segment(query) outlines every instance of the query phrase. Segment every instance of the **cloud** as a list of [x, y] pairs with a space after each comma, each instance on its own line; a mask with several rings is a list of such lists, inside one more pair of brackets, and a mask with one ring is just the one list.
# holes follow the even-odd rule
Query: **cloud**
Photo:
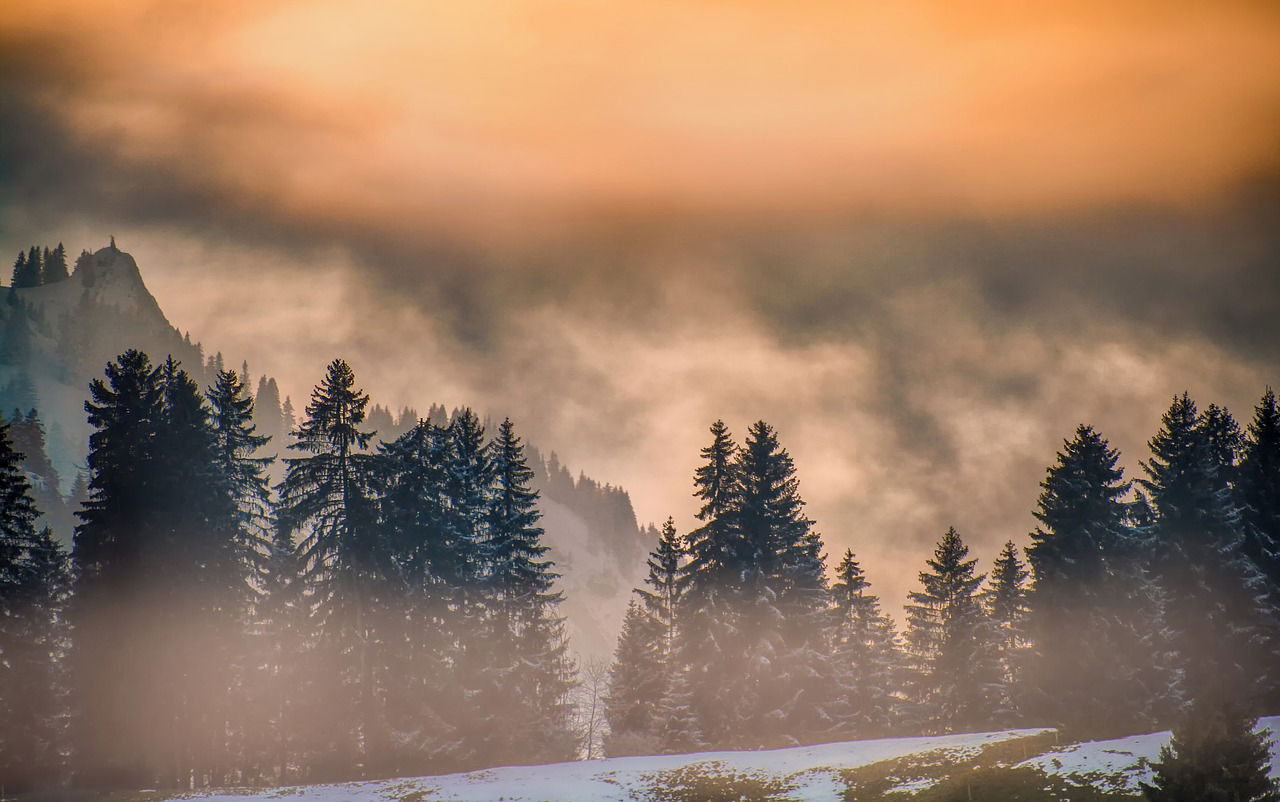
[[111, 232], [134, 254], [171, 320], [211, 346], [279, 376], [297, 402], [333, 355], [347, 356], [379, 399], [393, 404], [468, 403], [514, 417], [542, 445], [596, 476], [631, 488], [643, 518], [690, 518], [689, 477], [710, 420], [723, 416], [739, 434], [759, 416], [775, 423], [798, 461], [804, 492], [832, 550], [853, 544], [888, 595], [900, 599], [932, 540], [953, 522], [990, 557], [1003, 540], [1025, 535], [1042, 471], [1078, 421], [1093, 422], [1122, 448], [1132, 469], [1169, 396], [1184, 389], [1244, 413], [1280, 369], [1280, 182], [1280, 16], [1265, 3], [1066, 3], [1035, 10], [978, 2], [950, 12], [917, 2], [874, 11], [839, 3], [518, 0], [459, 4], [299, 2], [205, 4], [137, 1], [117, 3], [18, 2], [0, 23], [0, 246], [12, 251], [38, 240], [91, 248]]

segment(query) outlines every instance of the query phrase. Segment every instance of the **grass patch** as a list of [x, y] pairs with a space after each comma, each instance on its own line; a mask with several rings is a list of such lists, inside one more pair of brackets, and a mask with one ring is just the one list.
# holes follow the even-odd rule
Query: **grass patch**
[[674, 769], [644, 775], [648, 786], [642, 791], [645, 802], [793, 802], [792, 792], [797, 788], [793, 780], [759, 772], [735, 772], [717, 761], [690, 764]]
[[975, 750], [939, 749], [838, 772], [845, 785], [844, 798], [846, 802], [982, 802], [992, 800], [1003, 802], [1093, 802], [1135, 799], [1131, 795], [1076, 785], [1061, 778], [1048, 776], [1034, 767], [1017, 767], [1013, 765], [1046, 752], [1055, 746], [1058, 738], [1052, 732], [997, 742]]

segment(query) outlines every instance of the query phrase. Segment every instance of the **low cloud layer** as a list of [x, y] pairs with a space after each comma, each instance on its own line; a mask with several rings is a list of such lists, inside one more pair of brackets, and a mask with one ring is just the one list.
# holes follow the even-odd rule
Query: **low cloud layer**
[[517, 419], [537, 442], [595, 476], [631, 488], [641, 517], [691, 523], [690, 476], [709, 421], [722, 416], [738, 434], [756, 417], [774, 422], [798, 461], [803, 491], [832, 551], [854, 546], [885, 595], [900, 600], [934, 539], [954, 523], [988, 562], [1004, 539], [1024, 539], [1043, 470], [1078, 421], [1092, 422], [1121, 447], [1132, 470], [1173, 392], [1226, 403], [1243, 419], [1266, 383], [1280, 383], [1280, 155], [1280, 18], [1268, 4], [1064, 4], [1036, 13], [980, 3], [962, 16], [911, 3], [873, 14], [832, 4], [543, 2], [357, 6], [335, 3], [220, 4], [214, 12], [183, 3], [21, 4], [0, 23], [0, 248], [61, 239], [74, 249], [99, 246], [111, 232], [134, 254], [171, 321], [229, 357], [280, 377], [298, 402], [333, 355], [347, 356], [378, 399], [391, 404], [468, 403]]

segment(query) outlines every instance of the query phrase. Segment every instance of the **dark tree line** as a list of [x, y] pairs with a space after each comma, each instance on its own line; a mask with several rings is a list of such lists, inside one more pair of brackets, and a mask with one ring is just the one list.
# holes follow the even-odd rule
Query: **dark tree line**
[[[909, 599], [902, 633], [882, 612], [852, 551], [844, 553], [829, 584], [824, 575], [820, 540], [803, 514], [794, 468], [768, 424], [755, 423], [740, 447], [718, 420], [694, 477], [700, 526], [681, 538], [668, 521], [649, 560], [649, 572], [620, 634], [606, 699], [611, 754], [775, 745], [847, 738], [974, 731], [1013, 726], [1056, 726], [1076, 737], [1105, 737], [1177, 724], [1185, 734], [1280, 711], [1280, 408], [1268, 389], [1245, 432], [1217, 405], [1200, 412], [1188, 395], [1177, 396], [1163, 417], [1137, 487], [1123, 475], [1117, 452], [1092, 427], [1080, 426], [1045, 474], [1025, 561], [1010, 541], [985, 575], [954, 528], [943, 535]], [[1255, 737], [1233, 724], [1237, 749]]]
[[577, 750], [568, 699], [575, 680], [554, 584], [521, 440], [508, 420], [490, 437], [469, 409], [444, 426], [421, 421], [391, 442], [374, 443], [375, 432], [364, 428], [367, 400], [347, 363], [333, 361], [291, 436], [283, 480], [273, 491], [266, 475], [273, 458], [268, 437], [257, 432], [245, 375], [221, 369], [205, 392], [172, 358], [157, 367], [140, 351], [127, 351], [90, 384], [88, 487], [69, 560], [35, 523], [39, 511], [6, 426], [0, 435], [0, 688], [0, 781], [8, 791], [67, 782], [86, 787], [186, 787], [352, 778], [571, 758]]

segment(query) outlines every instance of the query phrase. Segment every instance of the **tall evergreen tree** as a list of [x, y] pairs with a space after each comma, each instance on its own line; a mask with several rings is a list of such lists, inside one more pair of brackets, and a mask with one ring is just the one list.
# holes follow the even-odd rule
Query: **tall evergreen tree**
[[85, 785], [145, 787], [152, 780], [145, 759], [155, 751], [153, 722], [142, 721], [154, 665], [152, 625], [147, 613], [154, 608], [141, 580], [160, 569], [149, 562], [151, 540], [156, 537], [149, 504], [162, 490], [155, 466], [163, 409], [163, 389], [158, 372], [143, 353], [131, 349], [106, 366], [106, 380], [93, 379], [86, 408], [92, 428], [88, 458], [89, 498], [80, 511], [73, 552], [74, 590], [69, 614], [75, 635], [70, 656], [73, 710], [73, 742], [78, 782]]
[[1026, 581], [1030, 574], [1019, 557], [1017, 547], [1009, 540], [994, 563], [985, 600], [988, 614], [994, 629], [995, 641], [1001, 676], [997, 716], [997, 722], [1011, 726], [1024, 720], [1020, 713], [1021, 677], [1027, 643], [1026, 619], [1028, 614]]
[[[660, 646], [661, 662], [664, 674], [675, 659], [680, 611], [685, 589], [682, 573], [686, 559], [684, 544], [676, 531], [673, 519], [669, 517], [664, 523], [660, 532], [658, 542], [646, 561], [647, 573], [644, 582], [649, 589], [642, 587], [635, 590], [642, 600], [645, 612], [655, 621], [661, 634]], [[661, 686], [665, 690], [667, 683], [664, 675]]]
[[1255, 732], [1256, 719], [1242, 713], [1237, 706], [1219, 703], [1196, 702], [1174, 729], [1170, 744], [1162, 747], [1159, 760], [1154, 764], [1155, 775], [1151, 784], [1141, 784], [1145, 797], [1152, 802], [1280, 802], [1280, 783], [1269, 777], [1271, 740], [1263, 733]]
[[836, 579], [831, 589], [833, 621], [832, 638], [837, 680], [836, 709], [840, 731], [848, 737], [881, 737], [893, 729], [900, 714], [899, 686], [902, 678], [903, 658], [892, 621], [881, 612], [879, 598], [867, 592], [869, 584], [851, 549], [846, 551], [836, 569]]
[[39, 286], [42, 272], [42, 260], [40, 250], [33, 246], [28, 253], [20, 253], [14, 265], [11, 281], [11, 287], [18, 289]]
[[804, 514], [794, 464], [771, 427], [762, 420], [750, 425], [744, 445], [737, 455], [738, 495], [734, 517], [738, 558], [744, 567], [742, 609], [746, 647], [746, 681], [742, 697], [747, 715], [745, 735], [761, 744], [791, 743], [817, 738], [834, 727], [822, 697], [833, 677], [827, 627], [828, 598], [821, 540]]
[[[1272, 612], [1280, 608], [1280, 412], [1274, 391], [1268, 388], [1257, 405], [1244, 442], [1237, 477], [1237, 499], [1240, 504], [1244, 534], [1243, 552], [1264, 575], [1264, 603]], [[1267, 632], [1263, 648], [1264, 664], [1272, 667], [1262, 679], [1267, 709], [1275, 709], [1280, 703], [1280, 670], [1273, 667], [1280, 665], [1280, 638], [1273, 621]]]
[[604, 746], [608, 756], [638, 754], [653, 754], [660, 746], [661, 706], [664, 695], [663, 631], [660, 623], [639, 604], [632, 600], [628, 606], [609, 673], [604, 714], [610, 730]]
[[47, 251], [43, 261], [41, 279], [41, 284], [50, 284], [68, 279], [68, 269], [65, 246], [60, 242], [52, 251]]
[[736, 543], [734, 515], [738, 491], [736, 446], [724, 422], [717, 420], [711, 427], [712, 442], [700, 452], [704, 463], [695, 470], [695, 495], [702, 503], [696, 516], [702, 525], [687, 535], [688, 562], [684, 569], [685, 592], [682, 602], [678, 654], [674, 670], [682, 675], [692, 720], [696, 722], [697, 737], [711, 744], [728, 744], [739, 730], [739, 693], [732, 683], [744, 673], [738, 603], [744, 569]]
[[34, 528], [37, 514], [30, 487], [20, 467], [21, 454], [15, 451], [6, 425], [0, 421], [0, 719], [6, 723], [0, 729], [0, 786], [15, 792], [51, 785], [60, 780], [62, 739], [63, 684], [59, 664], [65, 648], [63, 609], [67, 587], [66, 558], [47, 528], [39, 532]]
[[[1175, 399], [1162, 419], [1162, 428], [1150, 442], [1153, 457], [1142, 465], [1148, 478], [1142, 481], [1158, 513], [1154, 529], [1157, 540], [1156, 570], [1168, 596], [1166, 615], [1192, 700], [1251, 703], [1260, 673], [1259, 646], [1265, 621], [1260, 601], [1265, 594], [1265, 579], [1243, 552], [1244, 537], [1239, 508], [1227, 479], [1234, 468], [1226, 442], [1234, 425], [1220, 410], [1200, 417], [1193, 402], [1186, 393]], [[1224, 694], [1240, 697], [1223, 701]]]
[[367, 452], [373, 433], [362, 429], [369, 397], [355, 386], [355, 376], [347, 362], [337, 359], [329, 365], [324, 380], [315, 388], [291, 448], [305, 456], [286, 458], [286, 476], [279, 488], [278, 518], [289, 532], [300, 532], [298, 544], [319, 640], [307, 659], [326, 668], [331, 687], [317, 689], [308, 706], [308, 728], [317, 738], [314, 771], [317, 776], [344, 776], [363, 771], [368, 756], [378, 754], [384, 735], [379, 687], [381, 634], [377, 628], [394, 576], [392, 556], [378, 525], [376, 499], [378, 466], [376, 456]]
[[914, 692], [920, 723], [930, 732], [945, 733], [986, 729], [996, 708], [996, 693], [999, 681], [999, 668], [994, 659], [992, 628], [979, 599], [978, 590], [986, 575], [975, 573], [976, 559], [966, 560], [969, 550], [952, 527], [940, 541], [927, 565], [930, 570], [919, 573], [922, 590], [909, 593], [907, 640], [915, 666]]
[[1147, 558], [1142, 535], [1128, 524], [1134, 509], [1123, 500], [1130, 488], [1118, 463], [1119, 455], [1095, 429], [1081, 425], [1059, 454], [1055, 465], [1048, 468], [1035, 514], [1041, 525], [1032, 533], [1028, 556], [1035, 583], [1029, 595], [1028, 629], [1032, 643], [1027, 662], [1023, 700], [1028, 716], [1092, 734], [1129, 731], [1155, 723], [1162, 711], [1160, 686], [1168, 686], [1174, 677], [1153, 675], [1161, 647], [1156, 592], [1143, 568]]
[[534, 474], [527, 464], [523, 445], [509, 418], [501, 424], [489, 450], [492, 479], [487, 533], [482, 552], [487, 574], [486, 601], [491, 647], [501, 679], [493, 701], [503, 704], [495, 718], [508, 742], [504, 751], [513, 759], [521, 761], [546, 761], [571, 758], [577, 747], [571, 730], [569, 693], [574, 685], [572, 662], [568, 654], [563, 619], [555, 612], [563, 597], [553, 586], [558, 576], [543, 544], [537, 493], [529, 487]]

